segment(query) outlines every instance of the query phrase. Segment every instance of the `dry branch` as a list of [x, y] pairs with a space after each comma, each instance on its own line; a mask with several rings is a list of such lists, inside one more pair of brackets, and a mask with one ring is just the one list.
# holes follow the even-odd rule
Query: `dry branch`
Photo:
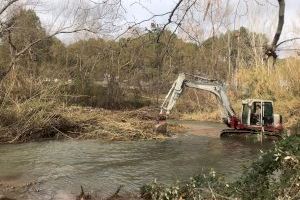
[[7, 2], [8, 3], [4, 5], [0, 11], [0, 15], [4, 13], [10, 6], [20, 0], [11, 0]]
[[265, 51], [266, 59], [267, 60], [271, 57], [273, 57], [273, 68], [275, 63], [275, 62], [278, 56], [276, 52], [277, 49], [276, 48], [281, 44], [277, 45], [277, 44], [280, 38], [282, 31], [284, 23], [285, 5], [285, 0], [278, 0], [279, 8], [278, 23], [276, 32], [273, 38], [272, 42], [270, 46], [265, 47]]

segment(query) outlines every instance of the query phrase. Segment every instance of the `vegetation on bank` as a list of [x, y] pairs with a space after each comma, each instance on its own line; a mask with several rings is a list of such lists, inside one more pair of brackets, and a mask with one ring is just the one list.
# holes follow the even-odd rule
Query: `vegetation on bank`
[[19, 110], [5, 110], [5, 117], [0, 122], [2, 126], [0, 130], [0, 143], [17, 143], [47, 139], [93, 139], [116, 140], [137, 140], [162, 139], [169, 137], [175, 132], [179, 132], [183, 129], [180, 125], [174, 124], [169, 124], [167, 133], [157, 133], [154, 128], [158, 111], [155, 107], [147, 107], [139, 109], [122, 111], [114, 111], [98, 108], [75, 106], [64, 106], [56, 104], [40, 104], [43, 102], [27, 102], [26, 105], [19, 105]]
[[[161, 98], [167, 91], [180, 72], [203, 75], [207, 77], [221, 80], [228, 83], [229, 95], [234, 108], [239, 109], [241, 99], [248, 98], [264, 98], [274, 100], [276, 111], [282, 115], [288, 127], [296, 124], [299, 120], [299, 60], [291, 58], [279, 60], [274, 69], [268, 68], [262, 60], [263, 48], [257, 48], [268, 41], [263, 34], [251, 32], [244, 27], [208, 38], [199, 45], [181, 39], [167, 30], [162, 31], [157, 24], [149, 30], [130, 35], [117, 41], [105, 40], [101, 38], [82, 40], [72, 44], [66, 45], [56, 37], [50, 37], [42, 25], [34, 10], [18, 7], [7, 21], [15, 25], [0, 36], [0, 142], [21, 142], [35, 140], [43, 138], [88, 138], [134, 139], [157, 138], [150, 127], [150, 120], [141, 120], [135, 117], [127, 117], [127, 110], [137, 109], [147, 106], [159, 106]], [[220, 119], [217, 103], [213, 96], [204, 92], [192, 90], [187, 90], [177, 104], [176, 109], [179, 114], [184, 113], [183, 118], [214, 120]], [[13, 48], [17, 52], [36, 40], [41, 40], [16, 58], [10, 49]], [[156, 42], [159, 34], [160, 41]], [[102, 110], [110, 109], [115, 111]], [[125, 123], [122, 117], [126, 118]], [[124, 110], [120, 112], [115, 110]]]
[[264, 153], [247, 169], [244, 172], [237, 181], [230, 183], [226, 182], [212, 170], [209, 174], [204, 174], [193, 177], [188, 181], [184, 182], [178, 182], [169, 186], [161, 184], [156, 182], [146, 185], [141, 188], [141, 195], [144, 199], [151, 200], [167, 200], [190, 199], [243, 199], [247, 200], [260, 199], [293, 199], [295, 200], [300, 198], [300, 136], [292, 136], [284, 139], [277, 143], [274, 148]]

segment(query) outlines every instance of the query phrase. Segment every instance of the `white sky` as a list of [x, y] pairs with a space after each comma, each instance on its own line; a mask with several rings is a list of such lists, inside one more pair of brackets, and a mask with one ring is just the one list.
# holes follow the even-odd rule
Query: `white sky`
[[[232, 10], [237, 10], [237, 16], [234, 25], [231, 19], [231, 24], [225, 28], [220, 28], [221, 33], [227, 29], [236, 29], [242, 26], [244, 26], [255, 32], [263, 32], [271, 39], [275, 32], [277, 26], [278, 10], [277, 4], [278, 4], [277, 0], [228, 0]], [[125, 27], [128, 27], [128, 22], [139, 22], [149, 18], [155, 14], [161, 14], [170, 11], [176, 4], [177, 0], [122, 0], [125, 11], [121, 9], [123, 12], [123, 20], [115, 23], [121, 24], [127, 22]], [[286, 2], [285, 22], [281, 38], [283, 40], [300, 35], [300, 26], [299, 22], [300, 12], [300, 0], [285, 0]], [[72, 15], [67, 12], [69, 4], [65, 2], [72, 2], [73, 4], [77, 4], [83, 0], [70, 0], [66, 1], [58, 0], [43, 0], [45, 5], [56, 8], [55, 12], [50, 12], [51, 8], [48, 10], [38, 10], [38, 14], [45, 25], [49, 20], [53, 22], [56, 18], [57, 13], [64, 13], [63, 20], [69, 20], [68, 17]], [[144, 23], [139, 26], [143, 28], [149, 27], [151, 22], [155, 22], [159, 24], [167, 23], [168, 15], [162, 17], [158, 17], [153, 20]], [[82, 35], [61, 35], [58, 37], [66, 43], [70, 43], [78, 38], [86, 37]], [[196, 24], [204, 31], [205, 35], [209, 36], [208, 32], [212, 30], [205, 21], [203, 24]], [[223, 7], [222, 3], [226, 0], [212, 0], [215, 4], [219, 3]], [[201, 4], [206, 5], [207, 0], [197, 0]], [[244, 12], [246, 15], [240, 17]], [[261, 3], [263, 5], [259, 5], [257, 2]], [[116, 35], [115, 31], [112, 35]], [[294, 43], [289, 45], [295, 45]], [[171, 24], [170, 28], [172, 28]]]
[[[273, 33], [271, 33], [270, 28], [276, 28], [277, 24], [278, 11], [277, 4], [277, 0], [257, 0], [257, 2], [260, 2], [268, 7], [259, 5], [253, 0], [245, 0], [248, 4], [249, 7], [247, 16], [241, 17], [240, 24], [238, 22], [237, 27], [243, 25], [251, 29], [256, 29], [257, 32], [263, 32], [269, 35], [270, 33], [273, 37]], [[136, 3], [134, 5], [135, 0], [126, 0], [124, 4], [125, 4], [127, 11], [126, 16], [129, 21], [140, 21], [148, 18], [152, 16], [152, 14], [160, 14], [172, 10], [177, 1], [175, 0], [148, 0], [140, 1], [143, 6]], [[298, 25], [300, 16], [300, 0], [285, 0], [286, 2], [285, 25], [283, 31], [283, 35], [290, 35], [295, 31], [294, 28]], [[155, 21], [162, 24], [167, 21], [168, 16], [164, 17], [158, 17]], [[245, 9], [243, 3], [240, 3], [238, 10], [243, 13]], [[237, 5], [239, 0], [229, 0], [232, 5]], [[264, 2], [268, 1], [274, 5], [268, 4]], [[145, 25], [149, 25], [146, 22]], [[147, 9], [143, 8], [146, 7]]]

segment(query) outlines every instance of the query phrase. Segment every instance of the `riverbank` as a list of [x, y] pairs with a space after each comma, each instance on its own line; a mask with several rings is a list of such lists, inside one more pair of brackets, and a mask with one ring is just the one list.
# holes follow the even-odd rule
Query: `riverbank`
[[31, 104], [30, 107], [26, 106], [26, 109], [19, 108], [19, 110], [7, 110], [1, 113], [0, 143], [20, 143], [34, 141], [39, 141], [47, 139], [100, 139], [113, 141], [114, 140], [138, 140], [161, 139], [169, 137], [175, 132], [179, 132], [182, 130], [182, 126], [174, 124], [169, 125], [167, 134], [158, 133], [154, 131], [154, 127], [159, 110], [153, 107], [145, 107], [140, 109], [132, 110], [115, 111], [97, 108], [75, 106], [47, 105], [37, 105]]
[[[0, 143], [21, 143], [35, 141], [67, 139], [85, 140], [86, 139], [99, 139], [111, 141], [130, 140], [141, 140], [164, 139], [172, 136], [175, 132], [180, 134], [185, 128], [175, 123], [168, 124], [168, 132], [164, 134], [155, 132], [154, 127], [159, 113], [159, 109], [155, 107], [144, 107], [139, 109], [125, 110], [109, 110], [101, 108], [74, 106], [66, 106], [51, 102], [44, 103], [39, 101], [34, 101], [13, 107], [11, 106], [1, 111], [0, 116]], [[174, 119], [204, 121], [220, 122], [220, 114], [218, 109], [209, 113], [205, 112], [197, 113], [180, 114], [175, 112], [170, 116]], [[285, 127], [295, 129], [294, 127], [299, 126], [299, 116], [292, 114], [288, 115], [284, 112]], [[210, 133], [210, 130], [201, 131], [206, 135]], [[293, 107], [297, 107], [297, 103], [288, 105]], [[217, 135], [212, 129], [212, 135]], [[296, 108], [295, 112], [288, 111], [288, 113], [298, 112]], [[282, 105], [278, 109], [283, 110]], [[197, 131], [198, 135], [202, 132]]]

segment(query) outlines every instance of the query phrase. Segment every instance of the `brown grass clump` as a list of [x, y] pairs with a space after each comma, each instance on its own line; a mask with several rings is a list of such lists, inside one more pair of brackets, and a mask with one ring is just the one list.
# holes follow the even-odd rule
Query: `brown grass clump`
[[9, 106], [5, 108], [1, 109], [0, 114], [0, 142], [5, 143], [13, 143], [24, 142], [43, 139], [47, 138], [76, 137], [72, 132], [72, 131], [80, 129], [80, 126], [68, 120], [62, 116], [57, 108], [57, 104], [54, 102], [47, 102], [39, 101], [35, 99], [13, 106]]
[[35, 79], [31, 77], [23, 76], [17, 76], [13, 72], [10, 77], [1, 82], [0, 89], [1, 94], [0, 99], [1, 104], [0, 109], [0, 143], [16, 143], [37, 140], [47, 138], [76, 137], [69, 133], [80, 128], [78, 125], [73, 123], [62, 116], [59, 110], [59, 98], [61, 94], [61, 85], [57, 84], [51, 84], [40, 79]]

